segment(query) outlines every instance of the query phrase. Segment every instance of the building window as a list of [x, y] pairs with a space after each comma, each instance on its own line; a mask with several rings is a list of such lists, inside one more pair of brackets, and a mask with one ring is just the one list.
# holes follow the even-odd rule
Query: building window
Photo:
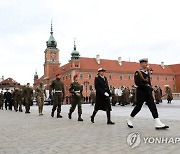
[[71, 78], [71, 73], [69, 76], [70, 80]]
[[120, 77], [120, 80], [124, 79], [123, 78], [122, 74]]
[[83, 79], [83, 75], [84, 74], [80, 73], [80, 79]]
[[75, 66], [76, 67], [78, 67], [77, 63]]
[[159, 77], [157, 77], [158, 82], [159, 81]]
[[173, 85], [173, 91], [176, 91], [176, 85]]
[[112, 75], [110, 73], [109, 75], [109, 79], [111, 80], [112, 79]]
[[66, 74], [66, 76], [66, 81], [68, 78]]
[[128, 79], [131, 80], [131, 75], [128, 75]]
[[92, 89], [92, 85], [89, 85], [89, 90], [92, 91], [93, 87]]
[[175, 80], [174, 76], [173, 78], [173, 82]]
[[92, 77], [92, 74], [88, 74], [89, 79], [93, 78]]
[[64, 75], [63, 77], [63, 82], [64, 80]]
[[165, 80], [167, 81], [168, 79], [166, 76]]

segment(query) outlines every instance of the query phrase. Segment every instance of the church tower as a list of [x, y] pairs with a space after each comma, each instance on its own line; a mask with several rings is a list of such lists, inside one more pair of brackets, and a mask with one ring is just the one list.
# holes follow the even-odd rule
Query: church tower
[[76, 43], [74, 39], [74, 49], [71, 54], [71, 68], [80, 68], [80, 55], [78, 51], [76, 49]]
[[51, 24], [51, 30], [49, 39], [46, 43], [47, 47], [44, 52], [45, 54], [44, 70], [44, 77], [48, 78], [56, 75], [55, 74], [55, 73], [57, 69], [58, 69], [60, 65], [59, 60], [59, 49], [57, 47], [57, 43], [53, 35], [52, 21]]

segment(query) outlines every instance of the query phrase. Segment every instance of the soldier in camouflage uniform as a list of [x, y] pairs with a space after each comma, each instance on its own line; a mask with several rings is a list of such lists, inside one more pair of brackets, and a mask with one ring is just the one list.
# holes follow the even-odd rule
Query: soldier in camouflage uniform
[[22, 93], [20, 89], [19, 88], [19, 84], [15, 89], [13, 93], [14, 105], [14, 109], [17, 113], [18, 109], [18, 104], [19, 106], [19, 112], [22, 112]]
[[30, 85], [28, 82], [27, 85], [24, 89], [23, 91], [23, 95], [25, 103], [25, 109], [26, 109], [25, 113], [30, 113], [30, 106], [33, 100], [32, 101], [33, 97], [33, 91], [31, 87], [30, 89]]
[[54, 117], [54, 113], [57, 107], [57, 118], [62, 118], [62, 116], [60, 114], [61, 110], [61, 107], [62, 99], [63, 101], [65, 96], [64, 85], [60, 78], [60, 74], [58, 74], [57, 73], [56, 78], [52, 83], [51, 86], [51, 90], [52, 90], [54, 94], [53, 95], [53, 106], [51, 114], [52, 117]]
[[77, 73], [74, 77], [74, 81], [75, 82], [71, 83], [69, 91], [72, 95], [71, 104], [71, 106], [68, 114], [68, 118], [70, 119], [72, 118], [72, 114], [74, 111], [76, 107], [77, 104], [78, 106], [78, 121], [83, 121], [82, 117], [81, 119], [82, 109], [81, 105], [82, 95], [83, 88], [78, 82], [78, 78]]
[[1, 90], [0, 97], [0, 109], [2, 109], [3, 110], [4, 98], [3, 90], [2, 92]]
[[43, 112], [44, 98], [44, 91], [45, 93], [43, 86], [43, 85], [41, 82], [40, 85], [36, 90], [36, 98], [39, 112], [39, 116], [43, 115], [42, 110]]

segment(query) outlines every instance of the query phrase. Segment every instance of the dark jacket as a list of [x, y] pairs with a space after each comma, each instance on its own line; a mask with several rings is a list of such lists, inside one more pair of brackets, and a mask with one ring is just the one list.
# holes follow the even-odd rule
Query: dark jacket
[[[95, 109], [96, 111], [100, 110], [107, 111], [111, 111], [110, 97], [109, 99], [110, 95], [111, 97], [111, 91], [110, 93], [108, 82], [106, 77], [104, 77], [104, 79], [100, 76], [96, 76], [98, 77], [95, 77], [94, 83], [96, 91], [96, 96]], [[108, 97], [103, 94], [106, 92], [109, 94], [109, 97]]]

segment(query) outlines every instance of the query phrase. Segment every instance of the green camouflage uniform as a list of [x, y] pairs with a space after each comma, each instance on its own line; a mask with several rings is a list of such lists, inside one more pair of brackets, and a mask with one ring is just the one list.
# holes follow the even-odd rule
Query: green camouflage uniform
[[54, 113], [57, 107], [57, 118], [61, 118], [62, 116], [60, 114], [61, 110], [61, 106], [62, 100], [63, 100], [65, 95], [64, 86], [63, 82], [59, 79], [61, 78], [57, 78], [52, 82], [51, 87], [51, 88], [54, 94], [53, 95], [53, 106], [51, 116], [54, 117]]
[[82, 109], [81, 105], [82, 95], [83, 88], [78, 82], [74, 82], [72, 83], [71, 83], [69, 91], [72, 95], [71, 104], [71, 106], [69, 112], [69, 119], [71, 119], [71, 115], [74, 111], [76, 107], [77, 104], [78, 106], [78, 114], [79, 116], [78, 121], [83, 121], [82, 117], [81, 119]]
[[31, 113], [29, 112], [30, 110], [30, 106], [33, 100], [32, 101], [33, 96], [33, 92], [32, 88], [28, 87], [25, 87], [23, 93], [23, 95], [25, 103], [25, 109], [26, 109], [25, 113]]
[[39, 114], [42, 115], [43, 108], [44, 102], [44, 90], [42, 86], [40, 86], [40, 87], [36, 89], [36, 95], [37, 103], [39, 111]]
[[17, 111], [18, 111], [18, 104], [19, 106], [19, 112], [22, 112], [22, 93], [19, 89], [15, 89], [13, 93], [14, 105], [14, 110]]

